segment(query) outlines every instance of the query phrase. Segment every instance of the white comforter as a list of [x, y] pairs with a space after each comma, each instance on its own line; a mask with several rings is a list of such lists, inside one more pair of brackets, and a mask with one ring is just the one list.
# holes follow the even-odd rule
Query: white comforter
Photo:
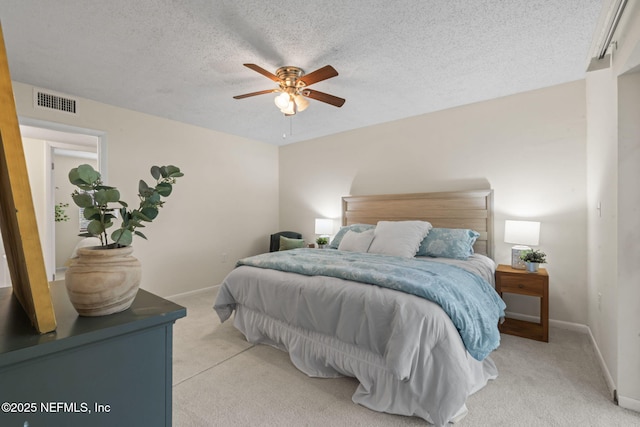
[[[270, 344], [288, 352], [294, 365], [309, 376], [322, 377], [350, 376], [358, 379], [360, 384], [353, 396], [353, 401], [376, 411], [421, 417], [439, 427], [466, 414], [465, 400], [498, 374], [491, 357], [477, 362], [465, 349], [459, 334], [450, 319], [439, 306], [425, 299], [385, 288], [322, 276], [307, 276], [246, 266], [241, 266], [232, 271], [222, 284], [214, 307], [222, 321], [227, 320], [235, 309], [234, 324], [246, 337], [249, 342]], [[485, 257], [473, 256], [474, 261], [465, 264], [491, 280], [492, 261]]]

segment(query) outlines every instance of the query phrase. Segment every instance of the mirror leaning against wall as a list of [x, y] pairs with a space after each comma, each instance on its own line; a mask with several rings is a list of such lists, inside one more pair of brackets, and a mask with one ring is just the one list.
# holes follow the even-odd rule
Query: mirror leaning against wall
[[[35, 126], [22, 124], [20, 128], [38, 228], [48, 280], [63, 280], [68, 261], [76, 245], [82, 239], [79, 235], [82, 224], [80, 211], [70, 198], [73, 188], [67, 177], [68, 171], [81, 164], [90, 164], [97, 170], [101, 169], [99, 159], [101, 139], [97, 132], [72, 129], [63, 131], [49, 128], [46, 122]], [[11, 279], [6, 262], [6, 258], [0, 235], [0, 287], [11, 286]]]
[[21, 126], [21, 131], [38, 225], [43, 248], [48, 280], [63, 280], [69, 257], [76, 245], [82, 238], [78, 236], [82, 227], [80, 209], [72, 202], [71, 195], [74, 189], [68, 179], [68, 171], [84, 163], [90, 164], [100, 171], [98, 157], [100, 138], [94, 135], [48, 129], [43, 127]]

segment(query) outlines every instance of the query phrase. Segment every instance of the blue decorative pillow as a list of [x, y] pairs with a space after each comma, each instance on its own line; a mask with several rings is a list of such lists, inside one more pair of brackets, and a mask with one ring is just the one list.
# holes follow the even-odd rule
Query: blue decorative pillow
[[352, 231], [358, 233], [369, 230], [375, 228], [375, 225], [367, 224], [354, 224], [350, 225], [341, 227], [337, 234], [331, 242], [328, 247], [332, 249], [338, 249], [340, 243], [344, 236], [348, 231]]
[[474, 253], [473, 246], [480, 234], [474, 230], [466, 229], [432, 228], [428, 234], [421, 243], [416, 256], [425, 256], [449, 258], [465, 260]]

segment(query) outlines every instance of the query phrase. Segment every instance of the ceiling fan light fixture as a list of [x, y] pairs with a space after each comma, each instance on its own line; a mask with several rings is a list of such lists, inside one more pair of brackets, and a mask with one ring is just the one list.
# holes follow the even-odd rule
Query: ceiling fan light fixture
[[245, 66], [278, 83], [279, 89], [265, 90], [234, 96], [233, 99], [242, 99], [254, 96], [270, 93], [278, 93], [274, 100], [277, 107], [286, 115], [294, 115], [298, 112], [304, 111], [309, 105], [308, 97], [309, 98], [332, 105], [336, 107], [340, 107], [345, 103], [344, 99], [329, 94], [314, 90], [307, 89], [308, 86], [328, 79], [337, 76], [338, 72], [331, 66], [327, 65], [306, 75], [300, 67], [288, 66], [278, 68], [274, 74], [255, 64], [246, 63]]
[[309, 105], [309, 101], [303, 96], [299, 94], [298, 94], [294, 96], [294, 100], [296, 104], [298, 113], [299, 112], [304, 111], [308, 106]]
[[288, 108], [291, 103], [291, 98], [289, 94], [285, 92], [281, 93], [275, 97], [274, 101], [277, 107], [281, 109], [282, 110]]
[[289, 102], [287, 106], [285, 108], [281, 108], [280, 110], [283, 114], [288, 115], [295, 115], [296, 113], [296, 106], [295, 102], [291, 101], [293, 102]]

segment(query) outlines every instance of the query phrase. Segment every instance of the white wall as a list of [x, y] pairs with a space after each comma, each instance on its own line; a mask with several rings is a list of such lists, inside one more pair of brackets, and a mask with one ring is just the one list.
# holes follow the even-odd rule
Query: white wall
[[[640, 237], [640, 196], [637, 189], [640, 178], [640, 127], [638, 118], [640, 114], [640, 23], [640, 3], [629, 1], [615, 37], [617, 44], [610, 67], [587, 75], [588, 127], [588, 177], [589, 219], [588, 223], [589, 241], [589, 325], [607, 370], [610, 385], [617, 390], [620, 406], [640, 411], [640, 312], [637, 305], [640, 300], [640, 285], [638, 287], [640, 248], [637, 242]], [[594, 207], [602, 200], [602, 216], [598, 214]]]
[[[586, 276], [586, 152], [585, 82], [580, 81], [370, 127], [310, 141], [284, 146], [280, 148], [280, 228], [301, 231], [307, 240], [314, 240], [313, 226], [315, 217], [340, 218], [340, 196], [349, 195], [445, 191], [484, 188], [494, 188], [496, 261], [510, 264], [510, 244], [503, 243], [504, 219], [530, 219], [542, 221], [540, 247], [548, 254], [550, 281], [550, 318], [583, 324], [587, 323]], [[537, 315], [539, 304], [537, 299], [507, 295], [508, 311]]]
[[179, 181], [157, 219], [144, 230], [149, 240], [134, 239], [134, 254], [143, 263], [142, 287], [163, 297], [218, 284], [233, 267], [237, 259], [268, 250], [268, 235], [278, 228], [278, 147], [79, 98], [77, 116], [34, 108], [32, 104], [32, 86], [13, 82], [17, 111], [20, 119], [28, 118], [52, 122], [104, 132], [107, 143], [108, 184], [120, 188], [122, 199], [132, 204], [137, 204], [137, 188], [139, 179], [152, 179], [148, 171], [152, 165], [176, 164], [186, 174]]
[[94, 169], [98, 170], [97, 160], [64, 155], [56, 154], [52, 157], [55, 164], [54, 174], [55, 190], [53, 202], [56, 204], [63, 203], [70, 205], [64, 209], [69, 221], [61, 221], [55, 223], [55, 261], [56, 273], [66, 269], [68, 260], [77, 244], [83, 238], [77, 235], [80, 233], [80, 211], [73, 201], [71, 195], [77, 187], [70, 183], [68, 178], [68, 174], [71, 169], [83, 164], [90, 164]]

